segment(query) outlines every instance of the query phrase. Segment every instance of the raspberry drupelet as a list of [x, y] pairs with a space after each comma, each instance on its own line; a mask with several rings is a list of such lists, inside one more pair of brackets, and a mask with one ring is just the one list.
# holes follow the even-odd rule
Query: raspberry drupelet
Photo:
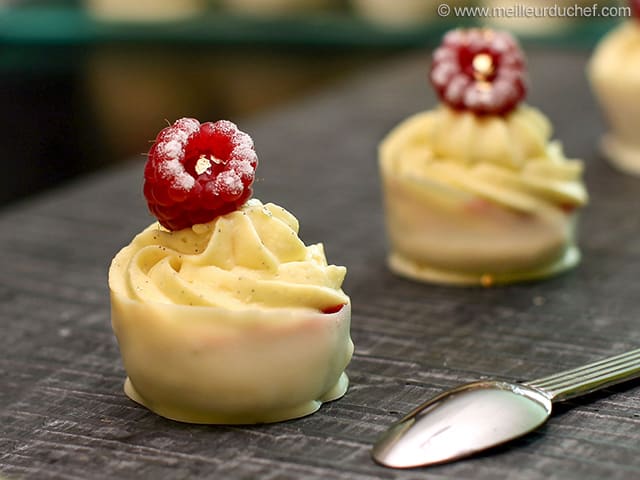
[[245, 203], [252, 195], [252, 186], [258, 161], [251, 137], [238, 129], [234, 123], [226, 120], [203, 123], [191, 118], [182, 118], [160, 132], [150, 150], [144, 174], [144, 194], [151, 212], [166, 229], [174, 231], [211, 221], [216, 217], [235, 210]]
[[455, 110], [467, 110], [479, 115], [488, 115], [493, 114], [504, 115], [513, 110], [526, 95], [526, 73], [524, 56], [516, 40], [508, 33], [485, 29], [473, 28], [468, 30], [458, 29], [451, 31], [445, 35], [442, 45], [434, 51], [429, 78], [440, 99]]

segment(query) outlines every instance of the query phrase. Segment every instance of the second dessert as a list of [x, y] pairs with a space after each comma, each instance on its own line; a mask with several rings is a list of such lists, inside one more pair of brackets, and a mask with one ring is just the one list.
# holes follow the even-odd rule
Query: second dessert
[[402, 122], [385, 137], [378, 150], [385, 204], [387, 231], [390, 244], [389, 265], [394, 272], [413, 279], [436, 283], [486, 286], [545, 277], [571, 268], [579, 262], [580, 253], [576, 243], [576, 223], [578, 211], [587, 201], [587, 193], [582, 181], [583, 162], [566, 158], [559, 141], [553, 141], [551, 124], [542, 112], [523, 103], [527, 86], [525, 58], [516, 40], [507, 33], [485, 29], [457, 29], [447, 33], [441, 46], [434, 52], [430, 80], [441, 101], [435, 109], [416, 114]]

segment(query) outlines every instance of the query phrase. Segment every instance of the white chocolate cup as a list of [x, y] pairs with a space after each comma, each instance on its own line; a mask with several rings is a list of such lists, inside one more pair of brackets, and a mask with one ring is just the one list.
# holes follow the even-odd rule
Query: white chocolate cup
[[614, 167], [625, 173], [633, 175], [640, 176], [640, 146], [632, 143], [628, 143], [621, 139], [614, 133], [603, 134], [600, 144], [601, 151]]
[[179, 1], [173, 0], [85, 0], [88, 11], [95, 17], [105, 21], [128, 22], [162, 22], [179, 20], [192, 17], [198, 14], [204, 9], [205, 5], [203, 0], [183, 0]]
[[416, 182], [382, 170], [386, 221], [391, 252], [388, 260], [390, 268], [397, 274], [417, 280], [435, 283], [465, 285], [489, 285], [537, 279], [561, 272], [575, 266], [581, 259], [574, 238], [576, 214], [565, 212], [558, 208], [551, 208], [535, 214], [526, 214], [471, 195], [455, 198], [428, 186], [425, 182]]
[[611, 82], [592, 75], [592, 85], [611, 130], [603, 136], [600, 144], [602, 152], [611, 163], [623, 172], [640, 176], [640, 102], [638, 95], [640, 84], [625, 84], [623, 79], [619, 83]]
[[336, 6], [336, 0], [222, 0], [221, 3], [223, 7], [230, 11], [247, 15], [267, 17], [276, 16], [285, 16], [291, 14], [297, 14], [329, 9]]
[[221, 308], [138, 302], [111, 290], [112, 324], [128, 376], [125, 383], [125, 393], [133, 400], [164, 417], [183, 422], [211, 424], [249, 424], [281, 421], [311, 414], [323, 403], [343, 397], [348, 385], [348, 379], [344, 371], [352, 356], [353, 346], [350, 336], [350, 304], [345, 305], [338, 313], [326, 314], [309, 310], [283, 309], [251, 309], [236, 311]]
[[434, 2], [427, 2], [423, 0], [397, 0], [393, 1], [385, 0], [350, 0], [350, 3], [358, 14], [375, 24], [392, 28], [400, 28], [416, 26], [424, 23], [436, 16]]
[[600, 144], [602, 152], [612, 165], [626, 173], [640, 176], [640, 96], [640, 76], [638, 72], [638, 50], [640, 43], [640, 23], [632, 20], [625, 22], [605, 36], [599, 44], [590, 61], [587, 72], [594, 93], [606, 118], [609, 130], [602, 138]]

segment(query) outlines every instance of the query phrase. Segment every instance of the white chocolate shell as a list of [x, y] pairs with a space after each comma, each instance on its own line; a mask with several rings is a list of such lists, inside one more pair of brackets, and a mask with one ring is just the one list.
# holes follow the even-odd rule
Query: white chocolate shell
[[353, 353], [353, 344], [350, 337], [350, 304], [331, 314], [301, 309], [265, 309], [229, 310], [217, 307], [198, 307], [135, 301], [111, 291], [112, 322], [128, 377], [124, 389], [130, 398], [162, 416], [182, 422], [224, 424], [247, 424], [279, 421], [314, 413], [322, 403], [341, 397], [347, 389], [348, 379], [344, 371]]

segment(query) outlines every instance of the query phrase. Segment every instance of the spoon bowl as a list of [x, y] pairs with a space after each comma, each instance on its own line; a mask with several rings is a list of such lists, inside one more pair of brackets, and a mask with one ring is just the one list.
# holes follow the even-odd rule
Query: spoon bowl
[[376, 443], [372, 452], [374, 460], [386, 466], [396, 468], [408, 468], [429, 464], [441, 463], [469, 455], [506, 442], [533, 430], [545, 422], [551, 413], [552, 403], [544, 394], [527, 386], [498, 381], [479, 381], [460, 386], [434, 398], [414, 410], [390, 428]]

